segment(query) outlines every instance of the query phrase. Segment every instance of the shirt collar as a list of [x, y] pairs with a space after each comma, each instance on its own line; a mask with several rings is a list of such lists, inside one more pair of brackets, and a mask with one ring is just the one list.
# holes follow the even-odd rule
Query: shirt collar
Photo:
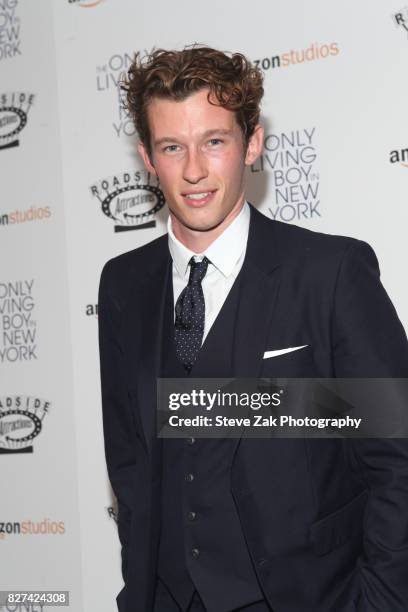
[[201, 259], [205, 255], [215, 267], [226, 277], [231, 275], [237, 262], [245, 250], [248, 236], [250, 216], [249, 204], [245, 201], [243, 206], [239, 214], [217, 239], [208, 247], [204, 253], [195, 253], [182, 244], [175, 236], [172, 230], [171, 223], [171, 217], [169, 216], [167, 224], [169, 250], [175, 267], [178, 274], [182, 277], [186, 277], [188, 273], [188, 268], [189, 262], [192, 256], [197, 256]]

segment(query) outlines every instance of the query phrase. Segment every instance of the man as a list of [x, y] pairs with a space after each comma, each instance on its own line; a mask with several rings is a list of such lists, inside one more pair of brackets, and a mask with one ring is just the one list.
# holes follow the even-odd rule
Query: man
[[258, 122], [260, 100], [263, 94], [261, 74], [240, 53], [230, 56], [206, 47], [193, 47], [178, 51], [157, 50], [144, 61], [136, 56], [126, 86], [129, 106], [140, 137], [139, 151], [149, 172], [158, 176], [169, 207], [168, 235], [107, 262], [102, 272], [99, 297], [100, 345], [104, 432], [108, 472], [117, 500], [124, 586], [117, 599], [120, 612], [232, 611], [273, 612], [401, 612], [408, 609], [408, 446], [405, 440], [279, 439], [160, 439], [156, 436], [156, 377], [406, 377], [408, 373], [407, 339], [395, 311], [380, 282], [377, 260], [368, 244], [349, 238], [324, 235], [268, 219], [245, 201], [245, 169], [262, 153], [263, 131]]

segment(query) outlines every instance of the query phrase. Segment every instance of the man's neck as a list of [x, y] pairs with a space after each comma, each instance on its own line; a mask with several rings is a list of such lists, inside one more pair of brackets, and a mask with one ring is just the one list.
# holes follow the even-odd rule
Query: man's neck
[[230, 212], [224, 220], [219, 225], [212, 229], [207, 231], [196, 231], [183, 225], [170, 211], [172, 229], [175, 237], [186, 247], [191, 251], [198, 254], [203, 252], [221, 235], [240, 213], [246, 200], [243, 198]]

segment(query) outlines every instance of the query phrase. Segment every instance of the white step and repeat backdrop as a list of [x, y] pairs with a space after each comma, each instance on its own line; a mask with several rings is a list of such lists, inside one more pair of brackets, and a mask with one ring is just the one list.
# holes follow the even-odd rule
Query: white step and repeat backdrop
[[[134, 53], [158, 47], [177, 48], [196, 42], [246, 54], [264, 70], [266, 91], [262, 119], [266, 129], [264, 156], [248, 172], [249, 198], [268, 217], [322, 231], [353, 236], [369, 241], [378, 255], [384, 283], [403, 322], [408, 329], [407, 242], [408, 135], [406, 125], [408, 46], [408, 7], [396, 0], [326, 1], [257, 0], [249, 4], [231, 0], [202, 2], [151, 0], [0, 0], [0, 161], [1, 183], [0, 226], [0, 461], [3, 499], [0, 508], [0, 589], [70, 589], [73, 612], [113, 612], [121, 582], [115, 506], [105, 472], [101, 419], [97, 335], [97, 292], [100, 270], [107, 259], [150, 241], [165, 232], [166, 208], [162, 197], [149, 188], [157, 184], [145, 171], [136, 153], [134, 128], [122, 107], [118, 84]], [[135, 187], [145, 198], [119, 196], [122, 186]], [[41, 606], [8, 608], [14, 612], [37, 612]]]

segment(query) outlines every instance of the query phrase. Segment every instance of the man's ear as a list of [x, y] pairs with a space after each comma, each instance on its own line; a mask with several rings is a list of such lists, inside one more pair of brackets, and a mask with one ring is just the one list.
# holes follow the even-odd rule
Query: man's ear
[[149, 152], [148, 151], [145, 145], [141, 142], [139, 142], [138, 146], [138, 150], [148, 171], [155, 176], [157, 176], [156, 170], [155, 169], [150, 158]]
[[264, 129], [259, 123], [255, 128], [253, 133], [248, 142], [245, 158], [245, 165], [249, 166], [252, 165], [261, 154], [262, 153], [264, 137]]

